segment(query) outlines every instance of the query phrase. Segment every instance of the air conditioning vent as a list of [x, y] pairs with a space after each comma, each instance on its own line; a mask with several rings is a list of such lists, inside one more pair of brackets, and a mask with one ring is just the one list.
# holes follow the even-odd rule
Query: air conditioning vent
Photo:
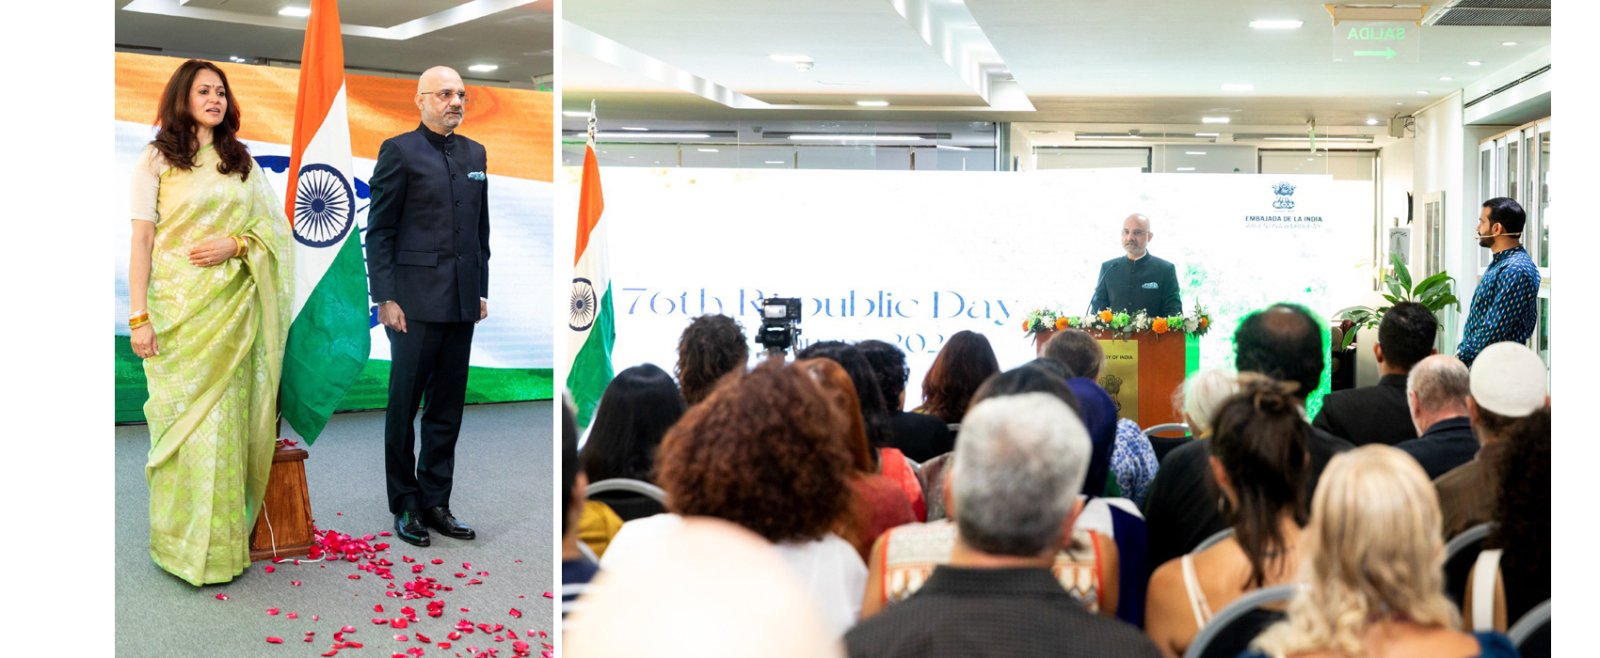
[[1457, 26], [1496, 26], [1551, 27], [1551, 0], [1457, 0], [1440, 9], [1424, 21], [1424, 25]]

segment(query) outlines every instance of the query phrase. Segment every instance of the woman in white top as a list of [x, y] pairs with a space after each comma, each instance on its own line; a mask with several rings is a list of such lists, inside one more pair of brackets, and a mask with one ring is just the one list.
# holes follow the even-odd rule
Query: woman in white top
[[709, 396], [693, 408], [665, 435], [656, 459], [658, 484], [667, 492], [670, 513], [627, 522], [612, 541], [602, 561], [603, 570], [635, 560], [682, 523], [682, 516], [711, 516], [736, 523], [774, 544], [811, 596], [830, 631], [840, 636], [856, 622], [868, 572], [859, 555], [849, 543], [831, 531], [849, 506], [851, 457], [843, 441], [845, 419], [828, 403], [812, 380], [798, 369], [771, 360], [745, 375], [732, 375], [721, 381]]
[[1226, 399], [1213, 418], [1214, 435], [1208, 441], [1212, 472], [1221, 492], [1219, 503], [1234, 529], [1233, 536], [1197, 553], [1170, 560], [1156, 570], [1150, 579], [1147, 600], [1146, 632], [1166, 656], [1180, 656], [1212, 616], [1247, 591], [1292, 581], [1298, 566], [1297, 539], [1306, 520], [1303, 483], [1309, 472], [1308, 449], [1311, 429], [1300, 413], [1297, 400], [1279, 383], [1262, 379], [1241, 383], [1240, 392]]

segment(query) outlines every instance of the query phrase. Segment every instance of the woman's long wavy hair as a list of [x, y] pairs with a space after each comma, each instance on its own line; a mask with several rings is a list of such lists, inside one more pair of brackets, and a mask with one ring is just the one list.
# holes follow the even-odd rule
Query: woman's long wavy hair
[[1253, 645], [1272, 656], [1330, 649], [1357, 658], [1365, 655], [1363, 635], [1376, 618], [1402, 620], [1423, 626], [1459, 628], [1459, 613], [1443, 592], [1443, 546], [1441, 514], [1435, 488], [1417, 462], [1406, 453], [1385, 445], [1367, 445], [1335, 457], [1327, 466], [1314, 495], [1311, 522], [1302, 533], [1302, 565], [1299, 578], [1304, 587], [1289, 604], [1288, 619], [1268, 629]]
[[156, 123], [159, 129], [152, 143], [170, 166], [186, 171], [194, 168], [199, 147], [195, 121], [189, 106], [190, 93], [196, 77], [201, 70], [210, 70], [219, 77], [225, 90], [227, 101], [223, 121], [212, 129], [212, 144], [220, 160], [217, 169], [220, 174], [239, 174], [246, 181], [254, 165], [247, 148], [238, 138], [242, 115], [237, 97], [224, 72], [215, 64], [202, 60], [192, 59], [183, 63], [172, 75], [162, 92]]
[[959, 423], [969, 407], [972, 397], [985, 380], [1000, 371], [996, 356], [986, 337], [975, 332], [963, 330], [952, 335], [940, 351], [924, 377], [922, 389], [924, 402], [919, 411], [935, 416], [947, 423]]

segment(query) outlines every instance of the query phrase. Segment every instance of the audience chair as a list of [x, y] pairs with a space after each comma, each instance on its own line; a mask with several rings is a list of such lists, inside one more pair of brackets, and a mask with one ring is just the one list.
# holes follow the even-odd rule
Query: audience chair
[[1468, 528], [1449, 540], [1445, 547], [1444, 575], [1447, 595], [1460, 608], [1464, 603], [1466, 591], [1469, 586], [1468, 577], [1475, 562], [1492, 527], [1492, 523], [1484, 523]]
[[1251, 642], [1265, 629], [1286, 617], [1286, 611], [1267, 608], [1271, 606], [1286, 603], [1295, 595], [1300, 586], [1293, 584], [1285, 584], [1260, 589], [1246, 594], [1227, 606], [1212, 618], [1200, 631], [1184, 653], [1182, 658], [1235, 658], [1248, 649]]
[[1226, 528], [1206, 538], [1190, 552], [1191, 554], [1198, 553], [1234, 535], [1234, 528]]
[[1191, 430], [1186, 423], [1167, 423], [1157, 425], [1144, 429], [1143, 433], [1150, 441], [1157, 460], [1158, 464], [1174, 449], [1192, 440]]
[[1524, 658], [1538, 658], [1551, 655], [1550, 639], [1551, 603], [1547, 600], [1526, 613], [1509, 628], [1507, 635]]
[[601, 502], [612, 508], [625, 522], [666, 512], [666, 494], [662, 489], [648, 482], [623, 478], [611, 478], [589, 484], [586, 493], [588, 499]]

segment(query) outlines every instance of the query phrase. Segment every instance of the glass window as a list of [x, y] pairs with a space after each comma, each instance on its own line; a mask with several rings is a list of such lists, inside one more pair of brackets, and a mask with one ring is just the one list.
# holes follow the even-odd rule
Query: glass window
[[1549, 193], [1548, 176], [1550, 165], [1550, 144], [1551, 134], [1548, 129], [1544, 129], [1539, 135], [1538, 140], [1539, 145], [1538, 172], [1538, 204], [1537, 209], [1539, 240], [1539, 267], [1549, 267], [1550, 263], [1549, 252], [1549, 217], [1546, 211], [1549, 205]]
[[1503, 182], [1504, 196], [1521, 201], [1518, 175], [1520, 171], [1519, 148], [1519, 140], [1516, 135], [1512, 135], [1505, 141], [1506, 155]]

